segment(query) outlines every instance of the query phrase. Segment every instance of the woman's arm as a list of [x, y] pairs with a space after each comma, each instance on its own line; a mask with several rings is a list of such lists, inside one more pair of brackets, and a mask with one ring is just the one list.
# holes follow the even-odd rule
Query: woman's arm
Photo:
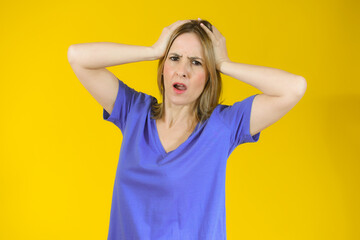
[[268, 96], [273, 96], [298, 95], [302, 96], [305, 92], [306, 88], [306, 80], [301, 76], [297, 75], [278, 69], [267, 67], [234, 62], [230, 60], [227, 53], [225, 37], [221, 34], [215, 26], [212, 26], [213, 32], [210, 31], [207, 27], [202, 24], [203, 29], [206, 31], [212, 40], [214, 48], [217, 69], [224, 74], [242, 81], [258, 89]]
[[133, 62], [154, 60], [158, 58], [157, 57], [152, 47], [129, 45], [117, 43], [109, 42], [96, 42], [92, 43], [87, 43], [75, 44], [70, 46], [68, 52], [68, 58], [70, 63], [75, 63], [78, 65], [88, 69], [96, 69], [119, 65]]
[[251, 85], [264, 92], [255, 96], [252, 105], [250, 119], [250, 134], [254, 135], [273, 124], [281, 118], [297, 104], [305, 93], [307, 86], [306, 80], [301, 76], [289, 73], [283, 70], [267, 67], [245, 64], [232, 62], [228, 57], [224, 36], [212, 25], [213, 33], [206, 26], [201, 25], [208, 34], [212, 41], [214, 49], [217, 69], [224, 74], [228, 75]]
[[222, 73], [235, 78], [244, 82], [258, 89], [265, 94], [272, 96], [281, 96], [292, 95], [296, 97], [302, 96], [305, 92], [306, 88], [306, 80], [301, 76], [290, 73], [279, 69], [262, 66], [253, 65], [229, 61], [225, 61], [220, 64], [220, 70]]
[[155, 60], [163, 56], [166, 47], [172, 31], [188, 20], [183, 21], [178, 21], [163, 29], [163, 32], [158, 40], [154, 45], [150, 47], [130, 45], [110, 42], [100, 42], [75, 44], [70, 46], [67, 53], [69, 62], [73, 71], [81, 83], [103, 108], [110, 114], [111, 114], [117, 95], [119, 86], [118, 79], [115, 75], [106, 68], [107, 67], [140, 61]]
[[116, 99], [119, 85], [117, 77], [105, 67], [113, 66], [136, 61], [150, 60], [154, 58], [154, 55], [150, 47], [134, 46], [109, 42], [96, 42], [94, 43], [86, 43], [71, 45], [68, 50], [68, 60], [73, 71], [83, 86], [106, 111], [111, 115]]
[[167, 44], [172, 33], [178, 26], [189, 21], [190, 20], [180, 20], [164, 28], [159, 38], [156, 43], [149, 47], [145, 46], [128, 45], [119, 43], [108, 42], [83, 43], [71, 45], [68, 50], [68, 58], [69, 62], [88, 69], [98, 69], [134, 62], [155, 60], [161, 58], [164, 54]]

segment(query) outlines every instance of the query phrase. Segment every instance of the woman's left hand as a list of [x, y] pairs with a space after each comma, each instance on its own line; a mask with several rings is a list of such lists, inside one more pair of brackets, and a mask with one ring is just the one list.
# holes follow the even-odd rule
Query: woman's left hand
[[223, 62], [230, 62], [230, 60], [227, 53], [225, 37], [221, 34], [216, 27], [212, 25], [212, 33], [204, 24], [200, 24], [204, 30], [205, 30], [212, 41], [215, 55], [216, 67], [220, 72], [221, 66]]

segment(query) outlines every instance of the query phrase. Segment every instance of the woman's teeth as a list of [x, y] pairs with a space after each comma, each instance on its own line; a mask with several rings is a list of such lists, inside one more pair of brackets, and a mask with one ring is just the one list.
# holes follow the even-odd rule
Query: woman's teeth
[[186, 87], [184, 85], [180, 84], [175, 84], [174, 87], [179, 90], [186, 90]]

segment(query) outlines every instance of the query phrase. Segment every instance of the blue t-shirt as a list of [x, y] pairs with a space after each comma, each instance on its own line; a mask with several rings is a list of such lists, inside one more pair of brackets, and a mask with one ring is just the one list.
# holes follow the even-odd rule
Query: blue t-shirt
[[192, 134], [176, 149], [166, 153], [159, 138], [155, 120], [151, 118], [151, 101], [158, 101], [153, 96], [134, 90], [118, 79], [119, 89], [111, 115], [103, 108], [103, 119], [112, 122], [121, 130], [123, 137], [114, 185], [109, 227], [108, 240], [226, 240], [225, 182], [226, 164], [230, 153], [240, 144], [248, 142], [255, 142], [259, 140], [260, 132], [252, 136], [249, 131], [250, 115], [253, 100], [256, 94], [236, 103], [231, 106], [219, 104], [214, 110], [209, 118], [202, 124], [198, 123]]

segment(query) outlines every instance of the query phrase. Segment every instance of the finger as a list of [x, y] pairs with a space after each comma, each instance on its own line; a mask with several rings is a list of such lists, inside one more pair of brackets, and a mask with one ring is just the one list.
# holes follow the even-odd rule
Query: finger
[[177, 21], [173, 24], [171, 25], [180, 25], [185, 23], [189, 21], [187, 20], [181, 20]]
[[213, 33], [214, 32], [212, 32], [202, 23], [200, 23], [200, 25], [207, 33], [212, 40], [214, 37], [215, 37]]
[[177, 22], [182, 23], [190, 22], [192, 20], [180, 20]]
[[200, 26], [208, 33], [213, 33], [202, 23], [200, 23]]
[[184, 23], [185, 22], [190, 22], [192, 20], [187, 20], [189, 19], [185, 20], [179, 20], [178, 22]]
[[212, 26], [213, 33], [216, 35], [221, 35], [221, 34], [218, 29], [214, 26]]
[[212, 25], [212, 32], [214, 36], [214, 38], [219, 39], [223, 37], [223, 36], [220, 32], [216, 27]]
[[174, 26], [182, 24], [188, 21], [189, 20], [179, 20], [175, 22], [170, 25], [170, 26]]
[[171, 25], [174, 29], [175, 28], [190, 21], [191, 20], [179, 20], [177, 21]]

